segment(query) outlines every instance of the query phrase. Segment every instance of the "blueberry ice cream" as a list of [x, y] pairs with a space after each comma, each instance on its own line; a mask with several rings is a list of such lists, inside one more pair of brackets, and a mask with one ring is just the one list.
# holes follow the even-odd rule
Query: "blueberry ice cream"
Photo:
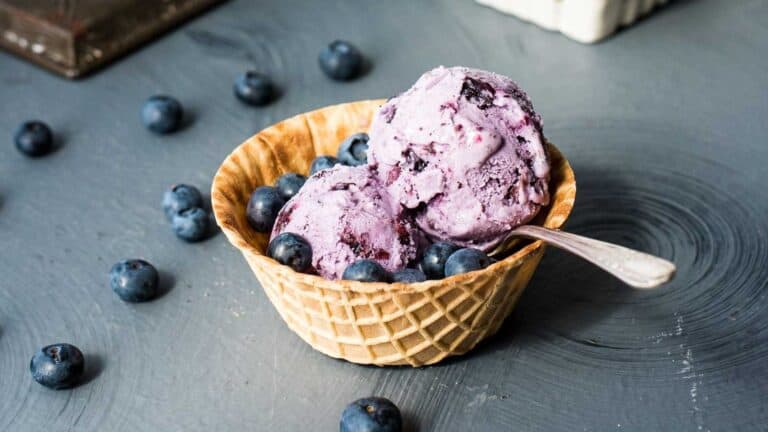
[[549, 164], [540, 120], [527, 96], [511, 79], [489, 72], [461, 67], [439, 67], [426, 73], [408, 90], [384, 104], [375, 117], [370, 130], [368, 160], [386, 189], [393, 203], [412, 213], [418, 226], [432, 241], [448, 241], [461, 246], [489, 250], [501, 242], [510, 230], [531, 220], [548, 201]]
[[272, 239], [285, 232], [299, 235], [308, 241], [312, 250], [312, 271], [328, 279], [340, 279], [348, 265], [359, 260], [373, 260], [389, 272], [407, 267], [418, 259], [424, 242], [422, 233], [417, 229], [410, 216], [399, 206], [393, 206], [376, 175], [367, 165], [357, 167], [337, 166], [320, 171], [311, 176], [295, 196], [287, 202], [278, 215], [272, 233]]

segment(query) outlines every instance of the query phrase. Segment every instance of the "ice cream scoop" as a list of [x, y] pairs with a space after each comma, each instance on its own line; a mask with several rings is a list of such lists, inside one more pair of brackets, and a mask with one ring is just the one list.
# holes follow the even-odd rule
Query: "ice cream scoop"
[[501, 242], [512, 229], [531, 220], [548, 201], [549, 162], [544, 143], [541, 122], [526, 94], [509, 78], [489, 72], [461, 67], [439, 67], [423, 74], [410, 89], [386, 102], [375, 116], [369, 132], [369, 162], [386, 188], [395, 206], [399, 205], [413, 213], [417, 224], [433, 241], [449, 241], [459, 245], [488, 251]]
[[417, 259], [424, 243], [424, 237], [401, 206], [392, 206], [375, 173], [366, 165], [357, 167], [338, 166], [320, 171], [309, 178], [296, 196], [286, 203], [278, 215], [272, 234], [272, 239], [284, 232], [298, 234], [308, 241], [312, 249], [312, 265], [313, 271], [328, 279], [340, 279], [348, 264], [361, 259], [375, 260], [390, 272], [405, 267]]

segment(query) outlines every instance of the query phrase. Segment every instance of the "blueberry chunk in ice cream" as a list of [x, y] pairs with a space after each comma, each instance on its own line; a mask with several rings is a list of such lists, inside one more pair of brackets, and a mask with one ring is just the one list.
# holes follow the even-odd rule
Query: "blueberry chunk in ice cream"
[[290, 232], [305, 238], [312, 248], [312, 269], [318, 274], [329, 279], [339, 279], [349, 264], [364, 259], [375, 261], [389, 272], [406, 267], [417, 260], [424, 242], [421, 232], [417, 229], [409, 215], [399, 206], [392, 206], [373, 170], [368, 166], [351, 167], [345, 166], [336, 166], [321, 171], [310, 177], [301, 189], [282, 209], [277, 216], [272, 233], [272, 240], [284, 232]]
[[488, 251], [501, 242], [510, 230], [531, 220], [543, 205], [548, 204], [549, 163], [540, 120], [526, 94], [509, 78], [489, 72], [461, 67], [446, 68], [439, 67], [426, 73], [407, 91], [385, 103], [374, 118], [369, 134], [368, 163], [374, 167], [393, 202], [414, 213], [417, 225], [432, 241], [444, 241]]

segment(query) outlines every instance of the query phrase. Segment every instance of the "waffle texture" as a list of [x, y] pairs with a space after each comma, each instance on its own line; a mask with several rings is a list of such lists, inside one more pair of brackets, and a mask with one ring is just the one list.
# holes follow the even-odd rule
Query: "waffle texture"
[[[306, 173], [314, 156], [335, 154], [339, 143], [353, 133], [367, 131], [374, 114], [384, 100], [370, 100], [337, 105], [298, 115], [261, 131], [234, 150], [223, 163], [214, 178], [211, 197], [216, 220], [231, 243], [241, 251], [274, 306], [290, 328], [314, 348], [330, 356], [361, 364], [422, 366], [435, 363], [449, 356], [465, 353], [486, 337], [496, 332], [529, 281], [544, 252], [544, 244], [539, 241], [529, 243], [510, 256], [485, 269], [440, 280], [407, 285], [327, 280], [318, 276], [298, 273], [265, 256], [269, 236], [252, 230], [246, 219], [246, 206], [251, 192], [258, 186], [272, 183], [284, 172]], [[553, 174], [551, 183], [552, 203], [541, 211], [534, 222], [550, 228], [561, 228], [572, 208], [576, 191], [575, 179], [568, 163], [555, 147], [548, 144]]]

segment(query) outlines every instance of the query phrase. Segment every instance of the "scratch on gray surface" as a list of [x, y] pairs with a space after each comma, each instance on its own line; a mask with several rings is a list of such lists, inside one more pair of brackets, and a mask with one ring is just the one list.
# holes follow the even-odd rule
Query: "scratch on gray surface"
[[681, 336], [683, 333], [682, 323], [683, 318], [678, 314], [680, 313], [675, 312], [674, 316], [677, 316], [676, 321], [676, 325], [673, 331], [662, 331], [655, 335], [651, 337], [655, 344], [661, 343], [665, 338], [673, 336]]
[[[698, 430], [704, 430], [705, 426], [703, 415], [704, 414], [700, 406], [699, 399], [699, 387], [702, 383], [697, 374], [695, 368], [695, 361], [693, 351], [690, 347], [686, 347], [682, 362], [683, 366], [680, 371], [684, 380], [690, 380], [689, 395], [690, 401], [693, 411], [694, 420]], [[684, 332], [683, 328], [684, 320], [682, 315], [678, 315], [676, 323], [675, 334], [681, 336]], [[685, 344], [681, 344], [679, 348], [684, 348]]]

